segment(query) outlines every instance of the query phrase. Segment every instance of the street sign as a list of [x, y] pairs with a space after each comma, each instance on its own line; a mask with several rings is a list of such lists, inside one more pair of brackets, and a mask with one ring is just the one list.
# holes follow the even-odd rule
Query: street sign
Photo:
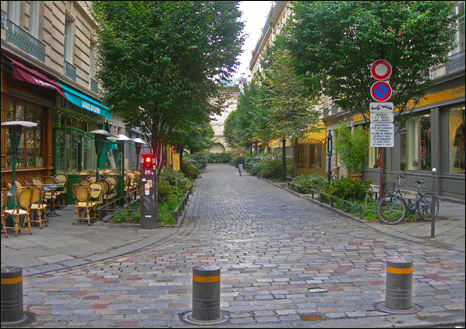
[[387, 101], [391, 96], [392, 92], [391, 86], [387, 82], [383, 81], [378, 81], [373, 84], [371, 88], [371, 96], [372, 96], [374, 100], [381, 102]]
[[370, 121], [373, 122], [387, 122], [389, 123], [394, 122], [394, 114], [392, 113], [372, 113], [374, 112], [370, 113]]
[[371, 102], [370, 105], [370, 112], [373, 113], [393, 113], [394, 111], [394, 104], [390, 102]]
[[384, 60], [376, 60], [371, 66], [371, 72], [373, 77], [378, 80], [384, 80], [390, 77], [390, 76], [392, 72], [392, 68], [390, 63]]
[[370, 123], [371, 147], [394, 147], [394, 123], [378, 122]]

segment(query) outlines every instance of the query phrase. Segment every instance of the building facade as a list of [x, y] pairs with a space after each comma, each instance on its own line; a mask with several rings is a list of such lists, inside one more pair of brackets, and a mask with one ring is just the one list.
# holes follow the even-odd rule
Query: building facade
[[[16, 177], [30, 182], [33, 177], [42, 177], [60, 173], [70, 174], [95, 170], [97, 163], [94, 138], [90, 131], [98, 129], [105, 129], [112, 133], [126, 134], [123, 122], [117, 118], [110, 115], [109, 110], [101, 101], [99, 95], [101, 88], [96, 78], [97, 25], [90, 14], [91, 1], [2, 1], [1, 6], [1, 45], [2, 49], [1, 64], [1, 121], [30, 121], [38, 123], [36, 128], [24, 129], [17, 155]], [[11, 180], [12, 166], [12, 152], [7, 129], [1, 129], [1, 159], [2, 187]], [[108, 141], [100, 167], [117, 169], [119, 155], [115, 144]]]

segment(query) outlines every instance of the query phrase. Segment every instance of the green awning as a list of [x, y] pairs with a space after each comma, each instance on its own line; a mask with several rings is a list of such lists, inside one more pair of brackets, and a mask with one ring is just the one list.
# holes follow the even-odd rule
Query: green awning
[[94, 100], [83, 94], [65, 85], [59, 83], [61, 87], [63, 87], [66, 98], [72, 103], [80, 107], [89, 111], [97, 114], [109, 119], [111, 118], [108, 108], [99, 102]]

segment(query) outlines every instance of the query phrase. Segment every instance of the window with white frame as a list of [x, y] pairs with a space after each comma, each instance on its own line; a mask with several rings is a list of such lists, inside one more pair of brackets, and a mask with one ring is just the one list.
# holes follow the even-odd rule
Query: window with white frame
[[19, 26], [20, 16], [20, 12], [21, 2], [19, 1], [8, 1], [7, 6], [7, 16], [8, 20], [17, 25], [18, 26]]
[[71, 64], [73, 63], [73, 45], [74, 39], [73, 41], [74, 31], [74, 23], [72, 20], [67, 18], [65, 23], [64, 44], [64, 57], [65, 61]]
[[29, 34], [35, 38], [38, 39], [39, 35], [40, 17], [40, 12], [41, 2], [39, 1], [31, 1], [30, 4], [29, 26]]

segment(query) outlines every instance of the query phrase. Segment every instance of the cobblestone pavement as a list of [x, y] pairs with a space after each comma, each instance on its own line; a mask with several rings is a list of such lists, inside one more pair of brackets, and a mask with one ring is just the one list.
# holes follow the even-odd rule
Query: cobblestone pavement
[[[227, 165], [209, 165], [199, 181], [188, 208], [185, 223], [171, 235], [163, 240], [129, 254], [76, 267], [23, 278], [24, 309], [37, 314], [31, 327], [132, 327], [141, 326], [164, 327], [195, 327], [182, 321], [179, 314], [192, 309], [192, 266], [200, 264], [216, 265], [221, 268], [221, 309], [231, 318], [223, 327], [366, 327], [420, 326], [464, 324], [465, 290], [465, 261], [464, 252], [416, 243], [387, 235], [300, 198], [246, 173], [241, 178], [234, 167]], [[391, 257], [411, 258], [414, 262], [413, 287], [413, 304], [422, 308], [418, 313], [404, 314], [385, 313], [376, 309], [375, 304], [385, 301], [385, 261]]]

